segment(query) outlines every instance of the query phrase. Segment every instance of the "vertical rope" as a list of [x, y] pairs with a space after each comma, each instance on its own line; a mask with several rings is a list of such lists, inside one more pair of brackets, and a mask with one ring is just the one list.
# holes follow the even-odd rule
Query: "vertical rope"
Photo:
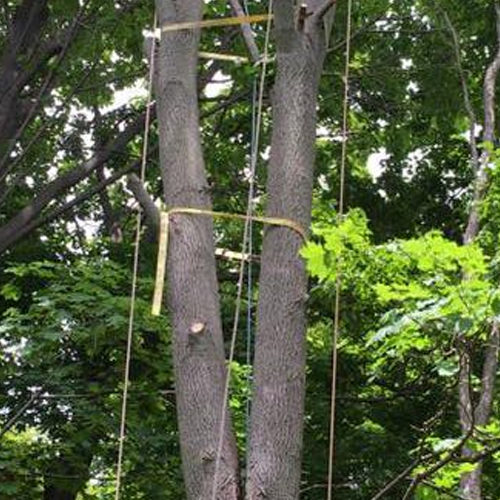
[[[242, 256], [247, 252], [250, 233], [251, 219], [254, 207], [255, 174], [258, 157], [262, 119], [263, 100], [266, 80], [271, 27], [271, 17], [269, 16], [266, 29], [264, 50], [260, 76], [255, 123], [255, 128], [254, 143], [252, 149], [247, 208], [242, 247]], [[234, 360], [236, 341], [240, 315], [242, 298], [245, 264], [245, 259], [243, 258], [240, 265], [237, 289], [236, 305], [229, 353], [221, 412], [217, 451], [214, 470], [214, 475], [212, 489], [212, 500], [217, 500], [217, 486], [220, 469], [224, 439], [224, 430], [226, 426], [227, 418], [227, 404], [229, 397], [230, 383], [232, 368], [232, 364]], [[273, 0], [269, 0], [268, 14], [271, 14], [273, 10]]]
[[[116, 471], [115, 496], [115, 500], [120, 500], [122, 475], [123, 470], [124, 443], [126, 435], [126, 423], [127, 415], [128, 393], [130, 378], [131, 355], [135, 315], [135, 305], [137, 293], [138, 272], [142, 226], [142, 212], [139, 204], [136, 220], [136, 226], [134, 246], [133, 269], [127, 337], [126, 358], [125, 362], [122, 401], [118, 455]], [[149, 67], [147, 104], [144, 129], [140, 177], [142, 183], [145, 183], [148, 152], [149, 134], [151, 119], [151, 109], [153, 89], [153, 83], [155, 68], [155, 49], [156, 43], [153, 37], [151, 45], [151, 50], [149, 60]], [[157, 17], [155, 12], [153, 24], [153, 33], [157, 26]]]
[[[341, 310], [340, 305], [340, 301], [342, 280], [341, 257], [339, 256], [337, 260], [337, 272], [335, 288], [334, 317], [334, 323], [332, 343], [332, 373], [331, 396], [329, 447], [328, 470], [327, 500], [332, 500], [333, 496], [333, 475], [335, 436], [336, 399], [337, 383], [337, 360]], [[340, 177], [338, 217], [338, 224], [342, 223], [344, 214], [345, 183], [347, 160], [349, 113], [349, 87], [350, 65], [351, 45], [352, 23], [352, 0], [348, 0], [347, 7], [346, 48], [345, 59], [344, 82], [343, 113], [342, 134], [343, 138], [342, 143]]]
[[[245, 444], [246, 456], [248, 457], [250, 438], [250, 428], [249, 424], [251, 409], [251, 398], [252, 374], [251, 369], [253, 357], [253, 344], [252, 315], [253, 299], [252, 295], [253, 291], [253, 271], [252, 266], [253, 244], [253, 226], [251, 223], [249, 227], [248, 250], [249, 257], [247, 265], [247, 320], [246, 343], [246, 357], [247, 375], [246, 379], [247, 389], [245, 424], [246, 431], [245, 436], [246, 441]], [[252, 98], [252, 120], [250, 156], [251, 168], [251, 176], [255, 176], [256, 167], [258, 158], [253, 159], [259, 154], [255, 147], [256, 139], [256, 117], [258, 105], [258, 79], [256, 76], [253, 83]]]

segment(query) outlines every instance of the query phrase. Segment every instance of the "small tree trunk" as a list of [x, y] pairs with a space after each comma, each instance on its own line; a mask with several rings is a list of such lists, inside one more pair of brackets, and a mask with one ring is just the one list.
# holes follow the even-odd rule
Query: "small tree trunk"
[[[459, 377], [459, 412], [461, 429], [464, 434], [470, 433], [474, 426], [483, 426], [488, 424], [491, 413], [493, 399], [495, 392], [495, 381], [498, 364], [498, 355], [500, 338], [498, 322], [494, 321], [485, 350], [483, 365], [482, 384], [477, 405], [473, 407], [470, 385], [471, 371], [471, 356], [466, 347], [467, 341], [463, 338], [459, 339], [460, 368]], [[495, 101], [497, 76], [500, 69], [500, 4], [495, 2], [497, 37], [497, 51], [495, 56], [488, 66], [484, 76], [483, 93], [484, 119], [483, 141], [493, 145], [495, 137]], [[474, 193], [472, 205], [463, 239], [465, 245], [473, 243], [479, 234], [480, 226], [480, 207], [488, 190], [488, 166], [491, 159], [489, 151], [485, 150], [481, 156], [478, 168], [475, 173]], [[468, 500], [482, 500], [482, 462], [479, 462], [473, 471], [463, 474], [460, 483], [461, 495]], [[467, 445], [462, 450], [463, 457], [470, 457], [473, 453]]]
[[[221, 417], [224, 403], [225, 360], [211, 220], [207, 216], [171, 216], [168, 264], [168, 302], [173, 334], [173, 353], [182, 462], [187, 493], [190, 500], [204, 500], [212, 498], [212, 491]], [[179, 206], [210, 209], [211, 204], [200, 143], [197, 80], [199, 30], [184, 30], [163, 34], [159, 51], [158, 64], [159, 71], [156, 84], [160, 133], [160, 154], [165, 200], [168, 207]], [[228, 414], [226, 422], [220, 468], [218, 472], [217, 499], [235, 500], [238, 496], [237, 451]], [[160, 24], [201, 20], [203, 2], [199, 0], [157, 0]]]
[[[264, 238], [259, 292], [258, 319], [254, 368], [254, 392], [252, 408], [247, 496], [249, 500], [298, 499], [300, 486], [305, 387], [305, 351], [306, 331], [305, 304], [307, 297], [307, 280], [303, 261], [299, 254], [303, 241], [299, 235], [287, 228], [267, 228]], [[320, 20], [315, 18], [314, 10], [319, 2], [308, 1], [308, 20], [295, 19], [294, 2], [290, 0], [278, 0], [275, 4], [275, 28], [277, 48], [277, 77], [273, 97], [273, 129], [270, 164], [267, 184], [268, 200], [266, 216], [291, 218], [307, 230], [310, 224], [315, 151], [317, 93], [325, 52], [325, 39]]]
[[75, 500], [85, 487], [89, 479], [89, 473], [92, 460], [92, 454], [84, 448], [79, 448], [78, 453], [64, 454], [53, 462], [44, 480], [43, 500]]
[[[463, 430], [470, 430], [470, 425], [480, 426], [484, 426], [488, 424], [491, 416], [493, 402], [495, 391], [495, 385], [498, 366], [498, 359], [500, 344], [500, 329], [499, 325], [495, 320], [485, 348], [480, 398], [475, 409], [473, 417], [473, 423], [467, 424], [462, 416], [461, 421]], [[482, 496], [482, 461], [479, 461], [473, 471], [462, 475], [460, 485], [463, 497], [469, 500], [481, 500]], [[467, 457], [474, 454], [468, 448], [464, 448], [463, 455]], [[468, 429], [465, 429], [465, 425], [468, 425]]]

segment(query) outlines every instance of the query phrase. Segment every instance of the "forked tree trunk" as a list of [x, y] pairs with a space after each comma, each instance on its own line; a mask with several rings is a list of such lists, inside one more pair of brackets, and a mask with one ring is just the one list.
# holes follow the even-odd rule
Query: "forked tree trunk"
[[[304, 264], [299, 255], [302, 240], [299, 234], [284, 228], [268, 228], [265, 235], [262, 262], [256, 348], [254, 399], [251, 421], [251, 442], [246, 496], [250, 499], [298, 499], [300, 484], [305, 383], [305, 303], [307, 295], [307, 282]], [[211, 223], [209, 219], [193, 216], [172, 216], [168, 262], [168, 301], [174, 334], [173, 347], [179, 427], [184, 474], [189, 500], [211, 499], [225, 378], [224, 355]], [[306, 230], [310, 224], [318, 86], [325, 53], [325, 36], [321, 19], [327, 5], [324, 1], [309, 0], [306, 13], [297, 18], [294, 0], [276, 0], [275, 5], [275, 30], [277, 46], [277, 78], [273, 99], [274, 122], [268, 184], [268, 215], [293, 219]], [[196, 78], [199, 34], [195, 29], [163, 33], [159, 54], [159, 70], [156, 85], [159, 110], [161, 165], [167, 206], [210, 208], [210, 203], [200, 142]], [[236, 446], [228, 418], [218, 479], [217, 499], [235, 499], [239, 496]], [[196, 20], [200, 19], [203, 2], [199, 0], [157, 0], [161, 24]]]
[[[258, 319], [254, 368], [254, 387], [252, 408], [247, 490], [247, 500], [293, 500], [299, 497], [301, 470], [304, 414], [306, 325], [305, 306], [307, 295], [307, 281], [304, 263], [299, 254], [303, 242], [299, 234], [287, 228], [274, 227], [265, 229], [259, 290]], [[298, 17], [292, 0], [276, 0], [275, 5], [275, 28], [277, 55], [277, 78], [272, 97], [273, 111], [273, 129], [270, 161], [267, 185], [268, 201], [265, 215], [292, 219], [307, 230], [310, 224], [315, 150], [317, 94], [325, 53], [325, 36], [317, 9], [326, 2], [308, 1], [304, 18]]]
[[[169, 251], [167, 267], [168, 303], [173, 333], [173, 353], [182, 462], [187, 493], [190, 500], [206, 500], [211, 498], [223, 400], [226, 370], [211, 219], [202, 216], [176, 215], [171, 218]], [[197, 78], [199, 30], [182, 30], [162, 34], [159, 52], [156, 88], [160, 134], [160, 150], [161, 168], [167, 207], [181, 206], [199, 208], [210, 208], [211, 203], [200, 141]], [[224, 444], [218, 478], [217, 499], [234, 500], [238, 497], [238, 464], [236, 447], [229, 416], [224, 433]], [[156, 0], [161, 24], [201, 20], [203, 3], [199, 0]]]

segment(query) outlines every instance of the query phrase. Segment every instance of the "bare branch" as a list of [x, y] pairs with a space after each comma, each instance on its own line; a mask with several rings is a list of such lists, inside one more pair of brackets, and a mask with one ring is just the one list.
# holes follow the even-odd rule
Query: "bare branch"
[[[421, 482], [428, 479], [442, 468], [450, 463], [454, 460], [460, 460], [459, 456], [467, 441], [471, 436], [473, 432], [473, 426], [467, 433], [463, 435], [459, 442], [458, 442], [446, 453], [444, 457], [426, 470], [416, 475], [413, 479], [402, 500], [408, 500]], [[432, 457], [436, 455], [438, 453], [434, 453]]]
[[23, 229], [27, 226], [30, 227], [33, 222], [39, 217], [42, 212], [52, 201], [87, 177], [112, 157], [122, 151], [133, 138], [143, 129], [145, 116], [143, 113], [137, 120], [130, 125], [113, 140], [108, 143], [105, 148], [96, 153], [94, 157], [62, 175], [44, 187], [40, 194], [21, 210], [10, 220], [0, 228], [0, 253], [28, 233]]
[[[22, 236], [56, 219], [65, 213], [80, 205], [113, 184], [118, 180], [133, 171], [139, 170], [140, 166], [140, 161], [136, 161], [131, 165], [114, 173], [88, 190], [75, 197], [74, 199], [66, 203], [49, 213], [37, 219], [25, 227], [22, 228]], [[155, 148], [151, 153], [156, 152]]]
[[483, 365], [482, 382], [480, 399], [475, 409], [475, 424], [482, 426], [487, 425], [491, 414], [493, 399], [495, 391], [495, 384], [498, 365], [498, 358], [500, 343], [500, 336], [499, 325], [496, 320], [492, 327], [485, 349], [485, 357]]
[[420, 461], [420, 457], [411, 463], [402, 471], [394, 478], [390, 481], [376, 494], [370, 500], [378, 500], [380, 499], [393, 488], [402, 481], [406, 479], [407, 477], [415, 467], [419, 465]]
[[464, 106], [469, 118], [470, 142], [470, 147], [472, 163], [474, 172], [478, 171], [480, 166], [480, 162], [475, 133], [477, 119], [471, 102], [469, 89], [466, 75], [462, 63], [461, 49], [458, 34], [448, 14], [443, 8], [442, 11], [444, 19], [452, 36], [453, 44], [458, 71], [461, 84], [464, 102]]
[[324, 17], [330, 10], [332, 8], [336, 5], [337, 1], [338, 0], [325, 0], [323, 4], [318, 8], [316, 10], [313, 15], [313, 18], [314, 22], [320, 22]]
[[[260, 60], [261, 56], [258, 48], [256, 44], [254, 34], [251, 28], [250, 24], [246, 23], [241, 25], [241, 29], [243, 37], [250, 55], [253, 61], [256, 62]], [[233, 11], [236, 16], [244, 16], [245, 13], [239, 1], [240, 0], [229, 0]]]
[[38, 393], [33, 393], [32, 395], [21, 407], [9, 420], [0, 431], [0, 439], [17, 423], [31, 406], [35, 403], [38, 398]]
[[128, 175], [127, 184], [142, 208], [151, 228], [156, 233], [160, 225], [160, 214], [158, 209], [139, 177], [136, 174], [132, 173]]
[[467, 349], [466, 341], [462, 336], [458, 339], [459, 363], [459, 370], [458, 377], [459, 399], [458, 403], [459, 409], [459, 415], [461, 428], [464, 433], [468, 432], [474, 427], [474, 416], [472, 408], [472, 400], [470, 390], [471, 375], [470, 358], [470, 354]]
[[444, 488], [439, 487], [428, 481], [422, 481], [422, 485], [423, 484], [434, 490], [439, 493], [443, 494], [451, 498], [458, 500], [470, 500], [465, 497], [452, 492]]

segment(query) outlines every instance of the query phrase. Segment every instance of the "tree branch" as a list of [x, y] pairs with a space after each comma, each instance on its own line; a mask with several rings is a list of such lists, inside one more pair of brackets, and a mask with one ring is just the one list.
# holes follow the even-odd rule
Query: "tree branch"
[[444, 488], [439, 487], [435, 485], [429, 481], [422, 481], [422, 485], [423, 484], [434, 490], [439, 493], [446, 495], [451, 498], [458, 500], [470, 500], [465, 497], [449, 491]]
[[80, 26], [80, 22], [90, 0], [85, 0], [81, 6], [78, 13], [69, 30], [67, 38], [54, 66], [50, 71], [40, 89], [36, 98], [27, 115], [11, 141], [11, 145], [3, 155], [0, 160], [0, 183], [3, 182], [11, 170], [8, 163], [12, 150], [17, 142], [22, 136], [24, 132], [38, 111], [44, 97], [51, 87], [57, 71], [67, 55], [69, 48], [77, 33]]
[[461, 337], [458, 339], [459, 365], [458, 383], [459, 391], [459, 399], [458, 403], [459, 407], [459, 415], [462, 432], [468, 432], [474, 425], [474, 416], [472, 408], [472, 400], [470, 392], [470, 382], [471, 378], [470, 363], [470, 354], [467, 349], [466, 340]]
[[471, 436], [473, 432], [473, 427], [464, 435], [463, 435], [459, 442], [450, 449], [445, 456], [425, 471], [418, 474], [414, 477], [402, 500], [408, 500], [421, 482], [429, 478], [438, 471], [458, 457], [465, 445], [467, 441]]
[[26, 412], [38, 398], [38, 393], [33, 393], [32, 395], [21, 407], [9, 420], [2, 428], [0, 431], [0, 441], [6, 433], [19, 421]]
[[[242, 34], [248, 50], [253, 62], [259, 61], [261, 57], [259, 50], [256, 44], [254, 34], [251, 28], [250, 24], [246, 23], [241, 25]], [[233, 11], [236, 16], [244, 16], [245, 13], [239, 1], [240, 0], [229, 0]]]
[[370, 500], [379, 500], [387, 493], [399, 483], [405, 479], [411, 472], [420, 462], [420, 457], [411, 463], [402, 471], [394, 478], [390, 481], [378, 492]]
[[485, 357], [483, 365], [481, 392], [480, 399], [475, 409], [475, 424], [481, 426], [487, 425], [490, 417], [495, 390], [495, 386], [498, 363], [498, 358], [500, 343], [500, 336], [499, 325], [496, 320], [493, 324], [489, 338], [485, 348]]
[[[144, 112], [137, 120], [130, 125], [113, 140], [108, 143], [105, 148], [96, 153], [94, 157], [62, 175], [50, 183], [27, 205], [10, 220], [0, 228], [0, 253], [16, 242], [27, 233], [25, 226], [32, 227], [31, 225], [48, 205], [59, 196], [88, 176], [112, 157], [124, 149], [133, 138], [143, 130], [145, 116]], [[154, 117], [154, 107], [152, 111]]]
[[160, 214], [158, 208], [144, 186], [140, 179], [135, 173], [128, 174], [127, 184], [142, 208], [151, 228], [155, 232], [157, 232], [160, 225]]
[[313, 15], [313, 18], [314, 22], [318, 23], [323, 20], [324, 17], [330, 10], [332, 8], [336, 5], [337, 1], [338, 0], [325, 0], [323, 4], [318, 7], [315, 11]]

